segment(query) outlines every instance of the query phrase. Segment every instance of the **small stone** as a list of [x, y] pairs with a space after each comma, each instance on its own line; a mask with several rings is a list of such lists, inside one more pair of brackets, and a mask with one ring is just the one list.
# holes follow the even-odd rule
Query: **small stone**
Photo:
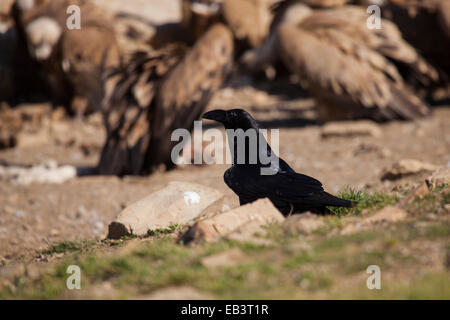
[[202, 258], [201, 261], [202, 265], [208, 268], [215, 268], [227, 266], [233, 266], [241, 263], [246, 260], [246, 256], [239, 248], [234, 248], [220, 253]]
[[446, 167], [444, 168], [440, 168], [433, 172], [433, 174], [426, 179], [426, 181], [427, 185], [431, 188], [435, 188], [446, 184], [450, 184], [450, 167]]
[[[241, 236], [248, 234], [252, 236], [255, 231], [255, 226], [261, 226], [283, 222], [285, 218], [281, 214], [273, 205], [270, 200], [266, 199], [260, 199], [252, 203], [244, 205], [232, 210], [198, 222], [191, 227], [187, 231], [182, 237], [183, 243], [196, 242], [212, 242], [230, 235], [234, 232], [239, 232]], [[248, 223], [249, 228], [246, 228]]]
[[395, 163], [389, 168], [385, 170], [382, 176], [381, 180], [393, 180], [401, 178], [407, 176], [436, 170], [438, 167], [432, 164], [427, 163], [412, 159], [404, 159]]
[[14, 216], [17, 218], [22, 218], [27, 216], [28, 215], [27, 212], [21, 210], [17, 210], [14, 212]]
[[291, 235], [304, 234], [310, 234], [321, 227], [326, 226], [320, 216], [311, 213], [311, 212], [300, 214], [296, 214], [289, 217], [285, 220], [283, 224], [283, 228], [285, 232]]
[[372, 121], [366, 120], [361, 120], [359, 121], [351, 121], [329, 122], [323, 126], [321, 134], [323, 138], [336, 137], [345, 137], [364, 136], [379, 137], [382, 135], [382, 131], [379, 125]]
[[379, 150], [379, 154], [380, 158], [388, 158], [392, 157], [392, 153], [393, 154], [391, 150], [386, 148], [382, 148]]
[[118, 239], [123, 236], [132, 234], [139, 235], [143, 235], [147, 234], [148, 230], [160, 229], [164, 229], [176, 224], [184, 226], [192, 222], [207, 211], [213, 207], [217, 209], [217, 203], [223, 199], [222, 193], [214, 189], [197, 184], [184, 182], [171, 182], [167, 187], [155, 192], [124, 209], [118, 216], [109, 226], [108, 238], [114, 239]]
[[416, 198], [421, 199], [427, 195], [430, 194], [430, 190], [427, 185], [426, 183], [422, 183], [421, 185], [416, 188], [413, 192], [413, 196]]
[[56, 229], [51, 229], [50, 232], [50, 236], [56, 236], [60, 235], [60, 232]]
[[366, 225], [369, 224], [377, 223], [385, 221], [388, 222], [396, 222], [401, 221], [406, 219], [408, 215], [406, 211], [400, 208], [391, 206], [389, 206], [382, 209], [373, 215], [363, 219], [362, 224]]

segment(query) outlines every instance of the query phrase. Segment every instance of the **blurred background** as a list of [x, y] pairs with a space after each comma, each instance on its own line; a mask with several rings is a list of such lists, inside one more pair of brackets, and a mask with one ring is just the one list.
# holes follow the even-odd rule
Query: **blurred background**
[[[266, 128], [280, 128], [280, 155], [297, 171], [313, 176], [323, 182], [326, 190], [335, 194], [347, 186], [370, 190], [390, 189], [400, 183], [412, 184], [430, 168], [450, 165], [450, 119], [448, 78], [450, 74], [450, 0], [380, 0], [376, 1], [316, 0], [291, 1], [249, 0], [0, 0], [0, 264], [28, 254], [54, 241], [105, 238], [108, 224], [123, 208], [173, 180], [193, 181], [219, 189], [226, 194], [230, 208], [238, 205], [237, 199], [223, 182], [223, 172], [229, 165], [175, 166], [170, 158], [172, 131], [178, 128], [192, 129], [193, 124], [206, 110], [240, 108], [247, 110]], [[416, 160], [421, 170], [392, 180], [386, 170], [405, 158]], [[66, 11], [71, 4], [80, 7], [80, 29], [68, 29], [67, 19], [78, 19], [75, 11]], [[381, 18], [367, 8], [374, 3], [381, 9]], [[203, 150], [193, 148], [183, 150], [183, 157]], [[381, 28], [371, 28], [379, 20]]]

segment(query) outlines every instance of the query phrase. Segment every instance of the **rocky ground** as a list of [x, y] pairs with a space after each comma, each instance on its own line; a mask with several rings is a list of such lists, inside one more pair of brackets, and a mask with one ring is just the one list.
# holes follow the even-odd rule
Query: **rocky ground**
[[[319, 178], [330, 193], [348, 192], [348, 187], [368, 193], [366, 205], [353, 212], [325, 218], [312, 224], [320, 226], [306, 232], [300, 231], [286, 232], [282, 224], [263, 236], [267, 240], [257, 244], [231, 240], [213, 244], [186, 246], [176, 242], [178, 227], [137, 238], [105, 241], [109, 224], [124, 208], [173, 181], [195, 182], [222, 192], [225, 196], [223, 204], [232, 209], [238, 206], [238, 200], [223, 182], [223, 173], [229, 165], [183, 166], [169, 172], [159, 171], [148, 177], [113, 177], [92, 175], [92, 168], [96, 165], [104, 138], [100, 116], [92, 115], [86, 120], [68, 119], [59, 111], [51, 111], [44, 105], [25, 105], [16, 110], [20, 124], [13, 148], [0, 150], [0, 259], [2, 278], [8, 280], [0, 283], [0, 296], [53, 298], [74, 296], [63, 289], [64, 267], [74, 261], [89, 270], [86, 285], [93, 290], [81, 290], [83, 297], [171, 297], [187, 296], [237, 298], [278, 297], [377, 297], [365, 285], [366, 267], [371, 264], [382, 264], [387, 271], [384, 284], [397, 279], [380, 297], [415, 298], [449, 298], [448, 275], [449, 206], [448, 189], [442, 187], [425, 192], [425, 197], [402, 202], [404, 198], [413, 193], [436, 168], [450, 166], [450, 108], [443, 106], [436, 107], [431, 117], [414, 122], [394, 122], [385, 124], [357, 123], [321, 126], [316, 123], [312, 101], [297, 90], [264, 90], [264, 85], [254, 87], [244, 86], [237, 88], [224, 88], [214, 99], [208, 109], [238, 107], [245, 108], [267, 128], [280, 128], [280, 154], [295, 170]], [[76, 171], [67, 171], [65, 181], [60, 183], [30, 182], [31, 172], [16, 173], [39, 165], [47, 171], [62, 165], [72, 166]], [[218, 253], [237, 257], [231, 266], [222, 266], [210, 267], [203, 260]], [[406, 213], [383, 213], [393, 221], [365, 219], [385, 206], [398, 205]], [[121, 254], [110, 257], [117, 249]], [[370, 192], [379, 191], [379, 198]]]

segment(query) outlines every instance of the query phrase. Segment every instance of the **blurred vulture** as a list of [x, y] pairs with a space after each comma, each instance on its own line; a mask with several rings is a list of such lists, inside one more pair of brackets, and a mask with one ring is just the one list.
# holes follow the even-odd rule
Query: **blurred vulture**
[[[73, 106], [76, 112], [82, 113], [88, 109], [97, 109], [101, 101], [101, 72], [106, 68], [120, 65], [120, 56], [113, 29], [110, 25], [110, 21], [105, 13], [90, 1], [84, 0], [18, 0], [15, 5], [14, 14], [17, 26], [22, 39], [26, 43], [30, 56], [42, 65], [47, 74], [50, 89], [54, 103], [70, 104], [73, 97], [77, 97]], [[76, 5], [80, 7], [81, 29], [69, 29], [66, 23], [72, 12], [67, 12], [70, 5]]]
[[381, 29], [370, 30], [366, 23], [368, 16], [364, 8], [353, 6], [343, 6], [320, 10], [314, 10], [298, 1], [289, 0], [278, 3], [271, 34], [263, 46], [246, 54], [243, 60], [248, 69], [256, 69], [280, 59], [289, 70], [298, 76], [316, 100], [319, 120], [323, 121], [343, 119], [370, 118], [380, 121], [395, 119], [412, 119], [427, 115], [429, 111], [428, 106], [417, 97], [405, 84], [394, 62], [408, 68], [420, 82], [436, 80], [438, 76], [436, 70], [423, 60], [411, 46], [403, 40], [400, 33], [393, 23], [383, 20]]
[[11, 101], [14, 95], [13, 76], [13, 63], [16, 44], [17, 46], [17, 35], [15, 31], [12, 27], [12, 22], [9, 16], [10, 10], [14, 0], [4, 0], [4, 2], [0, 2], [0, 74], [0, 101]]
[[[392, 20], [398, 27], [402, 33], [403, 37], [421, 53], [432, 65], [436, 67], [441, 74], [442, 82], [447, 85], [450, 79], [450, 0], [385, 0], [382, 8], [383, 16], [388, 19]], [[447, 93], [447, 98], [450, 97], [450, 89]]]
[[270, 11], [271, 5], [276, 1], [272, 0], [225, 0], [223, 6], [223, 13], [225, 21], [232, 31], [236, 39], [245, 42], [252, 47], [257, 47], [263, 44], [269, 32], [270, 25], [273, 17], [271, 10]]
[[99, 174], [112, 174], [119, 175], [148, 173], [160, 165], [164, 165], [168, 168], [172, 167], [171, 150], [176, 143], [171, 141], [171, 134], [176, 129], [192, 129], [194, 120], [198, 119], [213, 95], [221, 85], [231, 70], [233, 55], [233, 37], [228, 28], [221, 24], [215, 24], [189, 49], [183, 44], [173, 43], [147, 53], [137, 53], [126, 67], [112, 72], [105, 81], [104, 120], [107, 131], [107, 138], [98, 167]]
[[[196, 39], [207, 30], [210, 25], [217, 22], [221, 22], [227, 25], [233, 33], [234, 38], [238, 41], [238, 45], [244, 47], [255, 47], [259, 46], [263, 43], [269, 32], [270, 24], [272, 20], [272, 13], [270, 9], [275, 0], [182, 0], [182, 25], [185, 31], [183, 34], [185, 41], [191, 41]], [[175, 29], [171, 28], [172, 33], [178, 32]]]

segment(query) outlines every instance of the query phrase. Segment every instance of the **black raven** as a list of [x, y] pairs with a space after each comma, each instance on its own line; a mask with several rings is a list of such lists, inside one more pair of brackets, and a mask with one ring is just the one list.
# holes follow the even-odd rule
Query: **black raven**
[[[269, 198], [283, 215], [308, 211], [321, 214], [329, 212], [325, 206], [333, 206], [350, 207], [355, 203], [338, 198], [324, 191], [321, 182], [311, 177], [297, 173], [282, 159], [277, 157], [273, 152], [259, 129], [256, 122], [249, 113], [240, 109], [227, 110], [229, 111], [219, 110], [210, 111], [204, 114], [203, 118], [217, 121], [223, 124], [227, 130], [228, 140], [232, 157], [232, 167], [227, 170], [224, 175], [224, 181], [239, 197], [241, 206], [261, 198]], [[252, 131], [255, 137], [252, 142]]]

